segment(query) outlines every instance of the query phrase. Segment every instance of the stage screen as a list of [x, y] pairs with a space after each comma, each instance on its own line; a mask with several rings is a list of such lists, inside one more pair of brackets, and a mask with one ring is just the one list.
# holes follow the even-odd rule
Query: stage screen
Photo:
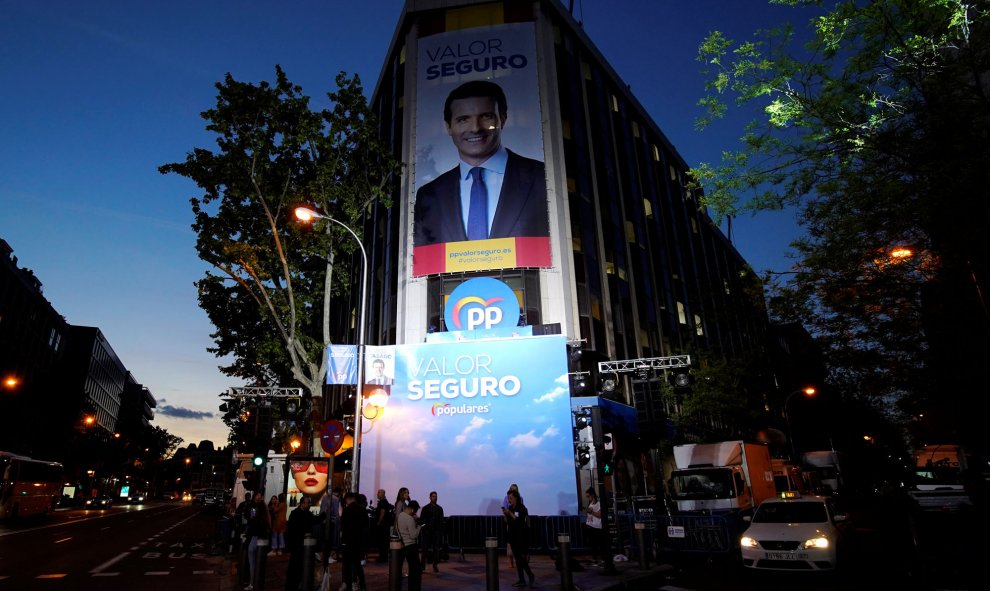
[[391, 502], [400, 487], [409, 487], [412, 498], [425, 505], [434, 489], [447, 515], [498, 515], [508, 485], [517, 483], [528, 511], [535, 515], [575, 514], [578, 509], [571, 425], [565, 337], [557, 335], [448, 343], [395, 346], [393, 385], [377, 387], [367, 400], [387, 394], [387, 402], [381, 405], [365, 404], [359, 486], [372, 500], [377, 489], [384, 489]]

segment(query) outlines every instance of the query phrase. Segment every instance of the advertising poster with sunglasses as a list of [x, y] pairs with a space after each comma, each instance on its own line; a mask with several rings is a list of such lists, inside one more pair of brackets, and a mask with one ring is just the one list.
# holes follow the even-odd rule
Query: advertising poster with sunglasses
[[323, 457], [292, 457], [289, 461], [289, 470], [291, 477], [288, 483], [288, 499], [289, 511], [295, 508], [303, 497], [307, 497], [311, 502], [310, 511], [317, 515], [319, 511], [319, 506], [322, 499], [328, 492], [330, 476], [330, 459]]
[[365, 398], [360, 481], [364, 492], [384, 489], [390, 497], [401, 487], [409, 487], [413, 499], [425, 503], [431, 490], [436, 490], [447, 515], [500, 515], [503, 497], [510, 483], [518, 483], [526, 506], [533, 515], [577, 514], [578, 506], [570, 414], [566, 338], [560, 335], [447, 343], [394, 346], [394, 379], [388, 399], [375, 404]]

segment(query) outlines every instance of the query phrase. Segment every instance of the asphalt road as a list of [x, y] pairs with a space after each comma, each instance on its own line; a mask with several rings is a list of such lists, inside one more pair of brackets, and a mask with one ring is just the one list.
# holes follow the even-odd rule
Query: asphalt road
[[110, 591], [123, 590], [215, 591], [219, 588], [222, 562], [211, 554], [216, 518], [187, 503], [163, 503], [137, 506], [120, 506], [107, 510], [79, 510], [60, 512], [45, 520], [29, 521], [0, 527], [0, 590], [40, 589], [55, 591], [94, 589]]

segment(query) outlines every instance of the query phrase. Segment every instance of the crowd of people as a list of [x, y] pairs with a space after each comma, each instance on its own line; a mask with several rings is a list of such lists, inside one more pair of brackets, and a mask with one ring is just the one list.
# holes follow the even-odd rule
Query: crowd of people
[[[298, 591], [301, 587], [305, 535], [310, 534], [316, 541], [316, 560], [326, 572], [330, 563], [341, 562], [342, 591], [364, 591], [366, 587], [364, 567], [370, 550], [377, 551], [377, 562], [388, 562], [391, 541], [395, 536], [401, 544], [401, 556], [409, 591], [420, 591], [422, 574], [429, 566], [433, 573], [439, 573], [444, 545], [444, 509], [438, 502], [438, 491], [429, 492], [429, 502], [423, 506], [411, 497], [408, 487], [400, 488], [393, 503], [388, 500], [385, 489], [378, 489], [374, 504], [370, 507], [366, 495], [350, 492], [344, 493], [339, 486], [319, 499], [318, 507], [310, 495], [302, 496], [290, 513], [285, 494], [273, 496], [266, 506], [262, 492], [247, 496], [236, 506], [233, 497], [228, 505], [228, 515], [234, 522], [234, 539], [246, 545], [248, 564], [246, 591], [252, 591], [256, 568], [258, 541], [269, 540], [269, 555], [289, 554], [285, 583], [285, 591]], [[505, 526], [508, 558], [518, 577], [513, 587], [535, 586], [535, 576], [529, 565], [530, 518], [518, 486], [513, 483], [506, 492], [501, 509]], [[594, 548], [603, 552], [601, 508], [594, 488], [586, 491], [586, 527]]]

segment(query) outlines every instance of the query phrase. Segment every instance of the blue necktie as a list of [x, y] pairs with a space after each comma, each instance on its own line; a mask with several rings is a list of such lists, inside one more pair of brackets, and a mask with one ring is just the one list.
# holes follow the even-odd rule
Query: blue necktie
[[487, 190], [483, 177], [483, 167], [474, 167], [469, 171], [472, 178], [467, 228], [468, 240], [483, 240], [488, 238], [487, 215]]

